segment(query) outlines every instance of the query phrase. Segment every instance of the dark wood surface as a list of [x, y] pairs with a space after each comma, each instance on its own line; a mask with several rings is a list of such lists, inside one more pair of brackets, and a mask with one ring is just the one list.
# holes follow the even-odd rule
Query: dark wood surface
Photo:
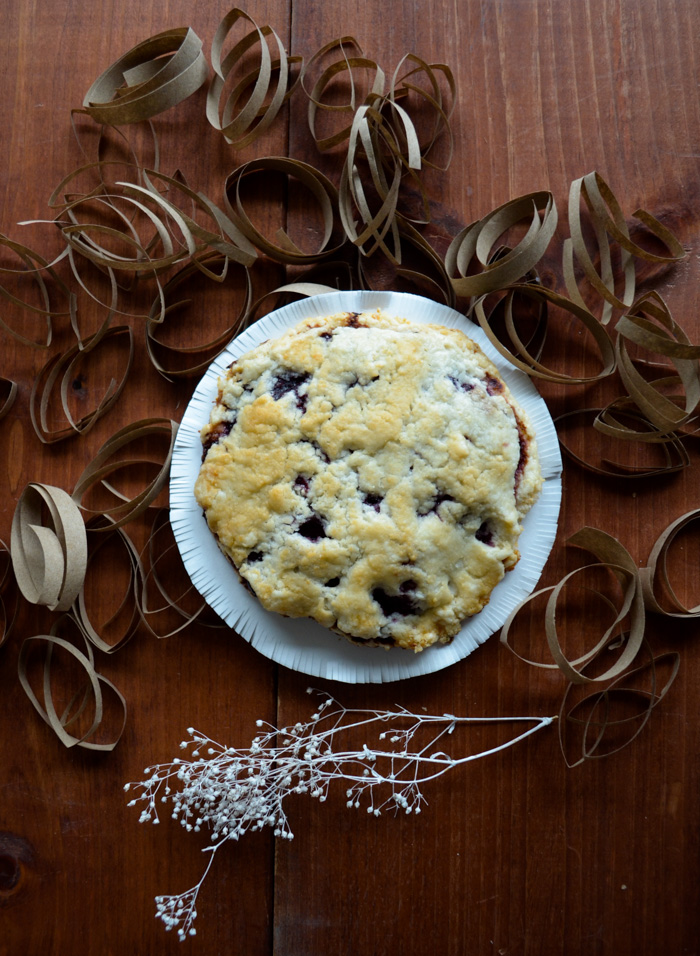
[[[681, 654], [679, 677], [638, 738], [618, 755], [567, 769], [551, 728], [510, 750], [451, 772], [425, 789], [428, 804], [419, 818], [348, 811], [341, 783], [322, 804], [299, 795], [288, 804], [295, 840], [278, 842], [266, 831], [224, 849], [200, 895], [196, 937], [182, 945], [199, 954], [378, 956], [444, 954], [674, 956], [700, 952], [700, 717], [700, 650], [696, 624], [652, 617], [647, 629], [655, 650]], [[175, 951], [180, 944], [154, 918], [154, 895], [184, 890], [200, 877], [203, 844], [174, 824], [140, 825], [121, 787], [154, 761], [171, 759], [190, 724], [227, 744], [245, 746], [259, 718], [283, 724], [309, 716], [308, 683], [330, 690], [348, 706], [401, 707], [476, 716], [557, 713], [564, 689], [562, 678], [521, 664], [495, 637], [465, 661], [435, 675], [383, 686], [334, 686], [276, 666], [231, 632], [195, 626], [163, 641], [141, 631], [122, 652], [99, 658], [98, 669], [118, 686], [129, 705], [125, 733], [112, 754], [64, 748], [34, 712], [16, 677], [22, 639], [49, 631], [53, 615], [22, 603], [16, 629], [0, 651], [2, 717], [0, 796], [0, 955], [5, 956], [138, 956]], [[310, 56], [327, 40], [350, 33], [389, 74], [408, 51], [453, 68], [458, 90], [454, 159], [449, 171], [426, 176], [435, 216], [427, 232], [442, 251], [455, 232], [501, 203], [535, 189], [552, 190], [564, 218], [569, 182], [595, 169], [610, 183], [627, 215], [643, 206], [676, 232], [690, 255], [657, 282], [673, 313], [695, 342], [700, 334], [700, 250], [697, 239], [700, 196], [699, 12], [696, 0], [482, 0], [440, 5], [400, 0], [392, 4], [274, 0], [247, 12], [274, 27], [291, 52]], [[47, 242], [47, 229], [18, 222], [50, 218], [48, 194], [81, 159], [69, 118], [94, 78], [135, 43], [169, 27], [192, 26], [208, 50], [224, 10], [210, 4], [7, 0], [1, 41], [0, 231], [29, 245]], [[168, 384], [153, 371], [145, 354], [142, 322], [133, 318], [137, 358], [120, 401], [89, 435], [49, 447], [40, 444], [29, 422], [30, 387], [47, 356], [2, 334], [2, 375], [19, 383], [18, 399], [0, 427], [5, 464], [1, 476], [0, 537], [7, 542], [17, 497], [31, 480], [68, 489], [107, 436], [132, 421], [155, 414], [180, 420], [194, 383]], [[552, 584], [576, 563], [563, 541], [588, 524], [617, 536], [641, 566], [658, 535], [676, 516], [699, 506], [697, 444], [688, 443], [692, 467], [663, 480], [633, 484], [598, 478], [567, 462], [559, 534], [543, 580]], [[181, 169], [191, 184], [218, 200], [227, 174], [245, 158], [285, 154], [333, 169], [331, 159], [319, 159], [307, 133], [303, 96], [292, 102], [261, 142], [233, 153], [204, 120], [204, 89], [157, 120], [164, 172]], [[280, 191], [261, 208], [266, 228], [305, 229], [304, 213]], [[696, 536], [678, 569], [681, 594], [697, 604], [700, 579]], [[556, 408], [595, 403], [595, 390], [577, 387], [565, 397], [548, 391]], [[54, 350], [71, 345], [71, 333], [58, 322]], [[105, 578], [96, 599], [107, 606], [110, 583]], [[282, 276], [274, 266], [259, 281], [269, 285]], [[563, 335], [562, 358], [577, 345]], [[488, 746], [486, 733], [468, 744]], [[6, 310], [10, 322], [27, 321]]]

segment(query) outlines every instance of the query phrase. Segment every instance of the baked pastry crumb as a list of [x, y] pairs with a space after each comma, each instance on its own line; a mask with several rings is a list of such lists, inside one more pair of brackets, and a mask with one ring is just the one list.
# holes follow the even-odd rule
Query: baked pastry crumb
[[265, 608], [290, 617], [308, 617], [360, 644], [421, 650], [433, 644], [450, 642], [467, 618], [481, 611], [504, 574], [517, 563], [522, 519], [537, 498], [542, 482], [534, 435], [523, 410], [518, 407], [495, 366], [469, 338], [458, 330], [411, 322], [376, 311], [308, 319], [275, 340], [266, 342], [236, 360], [221, 378], [209, 423], [202, 428], [203, 461], [194, 492], [220, 547]]

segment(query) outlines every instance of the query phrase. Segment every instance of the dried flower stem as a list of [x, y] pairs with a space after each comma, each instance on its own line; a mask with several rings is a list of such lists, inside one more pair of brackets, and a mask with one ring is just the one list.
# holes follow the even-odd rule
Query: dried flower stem
[[[420, 788], [455, 767], [503, 750], [552, 723], [554, 717], [469, 718], [452, 715], [417, 715], [402, 707], [392, 711], [346, 708], [327, 695], [309, 721], [280, 729], [259, 720], [256, 725], [263, 730], [244, 750], [224, 746], [189, 727], [189, 739], [181, 743], [182, 750], [192, 746], [191, 760], [178, 759], [146, 769], [147, 779], [124, 787], [140, 791], [128, 806], [144, 803], [139, 822], [160, 823], [157, 802], [173, 805], [171, 816], [189, 831], [211, 830], [210, 857], [199, 883], [182, 894], [156, 897], [156, 914], [169, 930], [175, 928], [181, 940], [195, 934], [196, 898], [219, 847], [229, 840], [238, 840], [243, 833], [271, 826], [275, 835], [289, 840], [293, 837], [282, 802], [290, 793], [305, 793], [324, 802], [332, 780], [346, 781], [347, 807], [358, 808], [365, 802], [367, 812], [378, 816], [387, 808], [418, 814], [425, 799]], [[435, 746], [462, 725], [527, 722], [534, 725], [502, 744], [482, 752], [455, 758]], [[378, 724], [401, 723], [379, 733], [378, 739], [398, 746], [393, 749], [370, 748], [365, 742], [359, 750], [334, 750], [338, 734]], [[415, 735], [423, 729], [430, 739], [419, 749], [410, 750]], [[379, 787], [385, 787], [385, 796], [375, 800]]]

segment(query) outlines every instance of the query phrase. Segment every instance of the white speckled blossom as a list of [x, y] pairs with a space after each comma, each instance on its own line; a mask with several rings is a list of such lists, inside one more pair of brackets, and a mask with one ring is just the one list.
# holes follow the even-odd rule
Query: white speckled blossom
[[[181, 941], [194, 933], [197, 896], [218, 849], [227, 841], [237, 840], [248, 831], [271, 827], [278, 838], [293, 838], [283, 804], [288, 794], [303, 793], [325, 801], [331, 781], [344, 780], [348, 808], [366, 807], [367, 812], [378, 816], [386, 809], [418, 814], [424, 801], [421, 786], [453, 768], [509, 747], [552, 723], [553, 717], [472, 718], [443, 715], [414, 714], [402, 707], [392, 711], [348, 709], [327, 695], [309, 721], [280, 729], [258, 720], [259, 733], [245, 750], [224, 746], [188, 727], [189, 739], [180, 743], [183, 750], [191, 748], [190, 759], [177, 759], [145, 769], [146, 780], [126, 784], [125, 789], [138, 791], [128, 806], [143, 805], [139, 822], [159, 823], [158, 804], [171, 805], [171, 816], [189, 832], [210, 831], [209, 860], [200, 881], [184, 893], [156, 897], [156, 914], [167, 930], [176, 929]], [[534, 725], [504, 743], [487, 751], [454, 758], [436, 746], [459, 726], [471, 724], [524, 722]], [[379, 746], [344, 751], [337, 748], [341, 733], [382, 724], [392, 725], [378, 734]], [[411, 749], [418, 731], [427, 732], [428, 740], [417, 749]]]

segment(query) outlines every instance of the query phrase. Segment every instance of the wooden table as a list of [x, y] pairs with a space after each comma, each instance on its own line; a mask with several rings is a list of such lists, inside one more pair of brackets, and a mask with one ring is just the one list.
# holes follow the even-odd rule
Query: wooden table
[[[288, 801], [292, 843], [263, 830], [223, 849], [199, 897], [196, 937], [184, 944], [191, 953], [285, 956], [411, 954], [693, 954], [700, 945], [700, 722], [697, 703], [700, 669], [696, 623], [650, 615], [646, 632], [655, 652], [680, 652], [678, 678], [635, 742], [614, 756], [567, 768], [553, 727], [506, 751], [457, 769], [424, 788], [427, 805], [420, 817], [348, 810], [342, 782], [334, 785], [325, 804], [301, 795]], [[111, 754], [64, 747], [35, 713], [17, 678], [17, 661], [24, 638], [48, 632], [57, 615], [22, 601], [14, 630], [0, 652], [3, 717], [0, 819], [0, 952], [5, 956], [137, 956], [183, 950], [154, 917], [154, 895], [183, 891], [200, 877], [204, 842], [167, 819], [158, 828], [140, 824], [122, 789], [152, 761], [171, 759], [190, 724], [225, 744], [246, 747], [260, 718], [281, 726], [310, 716], [309, 682], [350, 706], [478, 716], [557, 714], [566, 684], [558, 674], [526, 666], [493, 638], [467, 659], [434, 675], [383, 685], [333, 685], [275, 665], [233, 633], [195, 625], [162, 641], [142, 629], [114, 656], [95, 652], [97, 669], [120, 689], [129, 707], [124, 734]], [[466, 0], [450, 5], [273, 1], [248, 13], [273, 26], [289, 50], [309, 57], [328, 40], [350, 33], [389, 76], [405, 52], [452, 67], [458, 89], [450, 171], [425, 176], [434, 218], [426, 233], [442, 253], [459, 229], [506, 201], [536, 189], [552, 190], [564, 222], [569, 182], [596, 169], [610, 185], [628, 217], [641, 205], [677, 233], [689, 256], [656, 276], [657, 287], [692, 340], [699, 336], [700, 101], [698, 97], [700, 18], [696, 1]], [[191, 26], [208, 50], [224, 9], [172, 0], [162, 3], [7, 0], [0, 52], [2, 233], [34, 248], [56, 249], [54, 231], [18, 222], [52, 218], [46, 202], [53, 188], [82, 161], [69, 115], [98, 74], [137, 42], [171, 27]], [[4, 454], [0, 535], [8, 543], [14, 507], [28, 481], [70, 490], [100, 445], [120, 427], [151, 415], [180, 420], [196, 380], [166, 382], [145, 355], [143, 318], [118, 318], [135, 331], [135, 362], [119, 402], [89, 434], [51, 445], [40, 443], [29, 421], [30, 389], [48, 354], [2, 334], [2, 376], [18, 382], [18, 398], [0, 425]], [[550, 585], [581, 560], [564, 541], [586, 524], [618, 537], [641, 567], [657, 537], [674, 518], [699, 506], [697, 440], [687, 441], [691, 467], [664, 478], [626, 482], [597, 476], [566, 460], [559, 532], [543, 581]], [[234, 152], [205, 121], [205, 89], [156, 119], [165, 173], [180, 169], [190, 184], [218, 200], [226, 176], [242, 161], [265, 155], [291, 155], [338, 174], [332, 157], [319, 157], [307, 131], [305, 97], [296, 95], [261, 141]], [[288, 212], [291, 233], [307, 224], [303, 212], [276, 182], [258, 211], [271, 234]], [[687, 541], [678, 587], [689, 603], [698, 603], [697, 536]], [[551, 398], [558, 410], [595, 403], [595, 389], [577, 386]], [[104, 361], [76, 386], [88, 403], [104, 384], [110, 363]], [[75, 343], [65, 317], [55, 319], [50, 355]], [[112, 585], [109, 569], [92, 592], [96, 612], [107, 606]], [[283, 269], [273, 265], [256, 274], [262, 289], [283, 281]], [[496, 738], [476, 730], [460, 746], [480, 749]], [[532, 617], [532, 640], [541, 649], [541, 622]], [[83, 305], [84, 328], [97, 327], [89, 305]], [[3, 304], [9, 324], [29, 321]]]

